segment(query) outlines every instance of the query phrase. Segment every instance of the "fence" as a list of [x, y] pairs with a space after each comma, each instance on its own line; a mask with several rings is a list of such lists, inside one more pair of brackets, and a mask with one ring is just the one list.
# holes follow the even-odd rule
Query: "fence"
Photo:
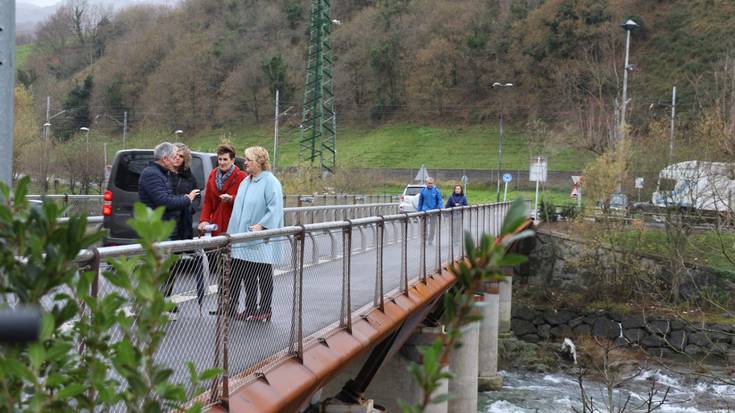
[[[379, 195], [339, 194], [322, 194], [320, 195], [284, 195], [284, 207], [291, 207], [319, 206], [342, 205], [353, 205], [383, 203], [397, 203], [400, 196], [387, 194]], [[39, 195], [27, 195], [26, 198], [32, 201], [40, 201], [44, 198], [57, 202], [64, 208], [68, 208], [67, 215], [78, 214], [85, 213], [89, 215], [96, 215], [101, 213], [103, 204], [102, 195], [79, 195], [65, 194]]]
[[[173, 381], [186, 384], [188, 376], [184, 361], [193, 361], [200, 370], [213, 367], [223, 368], [224, 374], [207, 384], [209, 390], [198, 398], [209, 403], [227, 399], [230, 391], [246, 383], [259, 371], [265, 371], [285, 357], [301, 358], [305, 347], [331, 331], [342, 329], [351, 330], [353, 314], [361, 309], [377, 307], [382, 309], [384, 297], [404, 293], [414, 283], [424, 280], [428, 274], [440, 271], [442, 263], [462, 257], [463, 243], [462, 231], [468, 231], [476, 241], [484, 231], [496, 235], [510, 204], [501, 203], [423, 212], [376, 216], [286, 227], [278, 229], [183, 241], [162, 242], [158, 247], [163, 253], [180, 255], [165, 289], [178, 307], [177, 320], [166, 325], [166, 334], [156, 361], [174, 369]], [[107, 259], [143, 254], [139, 245], [129, 245], [81, 251], [79, 262], [99, 273]], [[104, 277], [98, 275], [92, 289], [99, 298], [116, 290]], [[121, 336], [112, 334], [111, 341], [119, 340]], [[194, 396], [192, 387], [187, 384], [189, 393]]]

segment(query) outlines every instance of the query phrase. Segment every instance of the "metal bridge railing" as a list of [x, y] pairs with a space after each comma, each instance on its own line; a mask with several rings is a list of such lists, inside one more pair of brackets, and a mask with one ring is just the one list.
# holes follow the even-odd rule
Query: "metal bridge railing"
[[[225, 373], [208, 384], [209, 390], [198, 398], [207, 402], [226, 400], [232, 391], [287, 357], [302, 358], [305, 347], [339, 329], [351, 331], [353, 316], [357, 310], [383, 306], [384, 297], [407, 292], [410, 286], [441, 270], [443, 263], [459, 259], [463, 254], [463, 231], [468, 231], [477, 242], [482, 233], [497, 234], [510, 203], [501, 203], [422, 212], [360, 217], [312, 224], [303, 224], [265, 231], [183, 241], [162, 242], [158, 246], [164, 253], [180, 255], [165, 289], [171, 292], [170, 299], [178, 305], [177, 320], [166, 325], [166, 334], [156, 361], [174, 369], [173, 381], [187, 383], [186, 361], [193, 361], [200, 370], [215, 367], [222, 368]], [[144, 253], [138, 244], [81, 251], [79, 258], [80, 264], [101, 271], [107, 258]], [[96, 280], [92, 290], [100, 297], [116, 289], [100, 275]]]
[[[288, 208], [299, 207], [331, 206], [388, 203], [399, 203], [399, 196], [386, 194], [380, 195], [344, 194], [323, 194], [321, 195], [284, 195], [284, 206]], [[102, 195], [48, 194], [50, 195], [41, 195], [36, 194], [25, 196], [29, 200], [41, 201], [44, 198], [57, 202], [64, 208], [69, 208], [68, 215], [85, 213], [89, 215], [96, 215], [101, 213], [103, 205]]]

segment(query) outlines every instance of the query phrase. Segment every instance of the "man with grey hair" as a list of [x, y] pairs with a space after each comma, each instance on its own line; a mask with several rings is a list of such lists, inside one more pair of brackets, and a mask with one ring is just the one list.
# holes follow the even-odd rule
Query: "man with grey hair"
[[174, 145], [168, 142], [162, 142], [154, 148], [154, 161], [150, 162], [143, 170], [139, 179], [139, 193], [140, 201], [150, 208], [154, 209], [161, 206], [165, 207], [165, 211], [163, 215], [164, 220], [176, 219], [180, 211], [188, 207], [200, 193], [200, 189], [194, 189], [190, 193], [183, 195], [174, 195], [169, 183], [169, 174], [174, 168], [174, 158], [176, 155], [176, 149]]
[[[442, 208], [443, 206], [442, 195], [438, 189], [434, 184], [434, 179], [428, 176], [425, 181], [426, 185], [419, 194], [418, 201], [418, 211], [428, 211]], [[429, 231], [428, 238], [428, 243], [433, 244], [435, 234], [435, 230], [438, 217], [435, 214], [428, 218], [428, 227]]]

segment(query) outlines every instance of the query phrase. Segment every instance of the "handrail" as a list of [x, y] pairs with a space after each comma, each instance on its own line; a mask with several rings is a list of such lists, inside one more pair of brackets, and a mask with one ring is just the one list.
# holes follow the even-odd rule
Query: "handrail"
[[[215, 317], [197, 322], [170, 326], [178, 340], [185, 336], [186, 341], [176, 354], [162, 355], [175, 369], [183, 358], [193, 357], [205, 367], [224, 368], [224, 372], [199, 399], [212, 403], [227, 400], [230, 394], [280, 365], [286, 359], [304, 363], [304, 352], [321, 339], [341, 332], [349, 334], [354, 327], [352, 305], [359, 307], [362, 315], [366, 308], [383, 310], [389, 300], [410, 299], [415, 283], [433, 283], [432, 279], [447, 263], [460, 258], [461, 253], [455, 254], [454, 245], [463, 242], [459, 232], [468, 230], [477, 240], [483, 232], [496, 233], [511, 203], [497, 203], [418, 212], [371, 216], [292, 226], [261, 231], [186, 240], [160, 242], [153, 247], [166, 254], [185, 253], [190, 257], [181, 265], [196, 265], [207, 256], [219, 262], [212, 284], [201, 286], [202, 294], [216, 295], [219, 309]], [[259, 254], [285, 255], [279, 265], [273, 261], [274, 283], [279, 285], [278, 297], [274, 289], [274, 305], [279, 300], [282, 330], [269, 329], [268, 336], [253, 339], [253, 324], [240, 323], [222, 314], [230, 307], [231, 276], [237, 280], [244, 272], [233, 263], [239, 250], [257, 251], [261, 247], [266, 251]], [[144, 254], [144, 249], [138, 244], [81, 250], [78, 256], [77, 263], [98, 272], [106, 258]], [[95, 294], [103, 295], [115, 290], [103, 277], [96, 277], [92, 288]], [[388, 271], [384, 259], [386, 248], [401, 249], [400, 264], [394, 258]], [[431, 234], [436, 224], [436, 242]], [[325, 308], [334, 305], [334, 315]], [[326, 317], [327, 324], [314, 323]], [[206, 323], [216, 323], [216, 330]]]

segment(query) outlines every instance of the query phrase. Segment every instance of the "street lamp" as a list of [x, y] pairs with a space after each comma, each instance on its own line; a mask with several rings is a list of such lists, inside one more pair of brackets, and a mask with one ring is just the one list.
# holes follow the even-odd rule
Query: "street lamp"
[[[502, 166], [502, 146], [504, 134], [503, 124], [504, 120], [504, 110], [503, 99], [501, 99], [501, 108], [499, 116], [499, 135], [498, 152], [498, 156], [497, 179], [496, 202], [500, 201], [500, 178]], [[512, 83], [506, 83], [494, 82], [491, 86], [494, 88], [509, 88], [515, 85]]]
[[184, 132], [180, 129], [177, 129], [173, 132], [177, 138], [178, 140]]
[[89, 137], [90, 129], [87, 127], [80, 127], [79, 130], [85, 132], [86, 140], [86, 144], [85, 163], [84, 168], [85, 176], [83, 182], [85, 194], [89, 194], [89, 172], [88, 174], [89, 168]]
[[638, 27], [637, 23], [631, 19], [629, 19], [620, 26], [626, 31], [626, 45], [625, 52], [624, 75], [623, 84], [622, 103], [620, 119], [620, 130], [624, 133], [626, 122], [626, 109], [628, 101], [627, 96], [627, 88], [628, 72], [633, 70], [634, 66], [629, 63], [630, 36], [632, 30]]

